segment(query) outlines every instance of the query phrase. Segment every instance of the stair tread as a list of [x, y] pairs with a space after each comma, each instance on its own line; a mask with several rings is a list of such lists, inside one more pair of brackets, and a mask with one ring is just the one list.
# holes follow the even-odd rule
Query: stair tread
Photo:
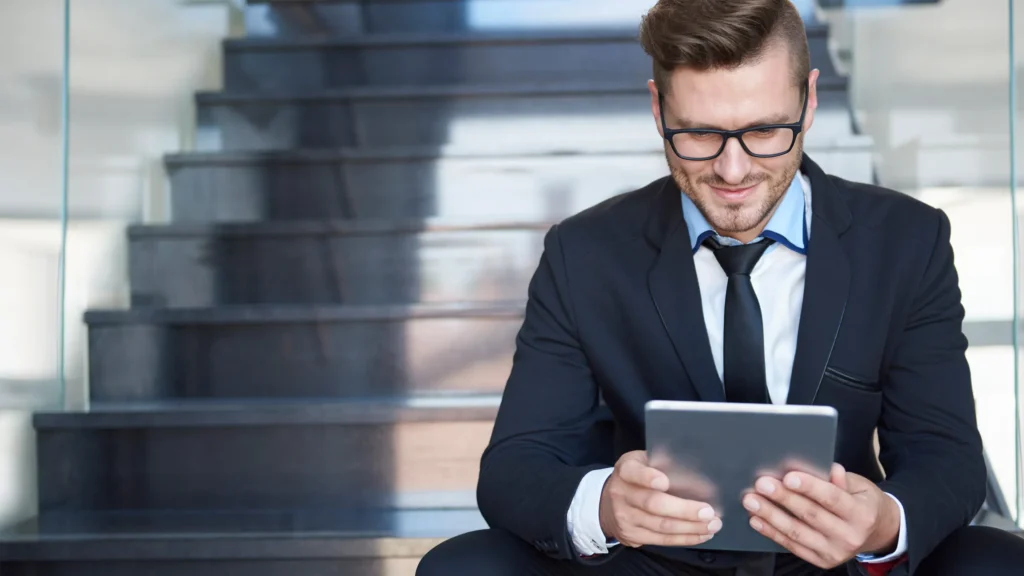
[[455, 302], [402, 304], [396, 305], [337, 305], [277, 304], [246, 306], [221, 306], [210, 308], [145, 308], [118, 310], [91, 309], [85, 313], [85, 320], [89, 325], [106, 324], [156, 323], [175, 324], [213, 324], [230, 323], [234, 324], [257, 323], [333, 321], [381, 321], [423, 318], [513, 318], [522, 316], [525, 302], [520, 301], [467, 302]]
[[[254, 102], [338, 100], [369, 100], [450, 97], [482, 97], [568, 95], [588, 94], [599, 95], [648, 93], [647, 85], [634, 82], [610, 81], [570, 81], [554, 83], [549, 81], [521, 82], [510, 84], [404, 85], [394, 86], [364, 86], [341, 89], [321, 90], [314, 92], [247, 92], [205, 91], [196, 93], [197, 104], [224, 104]], [[840, 77], [820, 78], [817, 86], [819, 93], [845, 90], [848, 84], [847, 79]]]
[[346, 510], [226, 512], [182, 511], [139, 512], [47, 513], [0, 533], [0, 558], [7, 560], [52, 560], [173, 559], [208, 560], [238, 558], [416, 557], [423, 554], [443, 539], [487, 526], [476, 509], [404, 509], [400, 510]]
[[87, 412], [41, 412], [34, 415], [36, 429], [81, 429], [175, 427], [212, 427], [268, 425], [377, 424], [412, 422], [491, 421], [495, 416], [502, 396], [494, 394], [453, 394], [427, 397], [341, 400], [332, 399], [202, 400], [163, 400], [139, 402], [94, 404]]
[[638, 37], [635, 28], [594, 29], [572, 29], [550, 30], [541, 29], [510, 31], [466, 31], [456, 32], [355, 34], [342, 36], [321, 36], [274, 38], [238, 38], [226, 40], [223, 44], [227, 50], [270, 50], [320, 48], [417, 46], [463, 44], [509, 44], [554, 43], [588, 41], [599, 42], [603, 41], [636, 42]]
[[164, 224], [132, 225], [128, 227], [129, 238], [154, 237], [158, 238], [215, 235], [219, 237], [230, 236], [253, 236], [325, 235], [342, 236], [405, 234], [449, 232], [539, 231], [548, 230], [555, 222], [533, 221], [481, 223], [427, 218], [429, 219], [348, 219], [243, 222], [233, 223], [187, 223], [175, 222]]

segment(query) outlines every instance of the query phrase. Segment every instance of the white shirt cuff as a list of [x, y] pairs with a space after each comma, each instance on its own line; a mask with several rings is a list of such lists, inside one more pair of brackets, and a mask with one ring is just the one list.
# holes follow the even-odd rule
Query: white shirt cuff
[[882, 563], [891, 561], [896, 559], [903, 555], [907, 549], [906, 517], [904, 508], [901, 502], [895, 497], [890, 494], [886, 493], [898, 506], [900, 510], [900, 526], [897, 546], [894, 552], [884, 557], [877, 557], [873, 555], [857, 555], [857, 561], [864, 563]]
[[601, 497], [605, 483], [613, 472], [615, 468], [606, 468], [592, 471], [585, 475], [577, 489], [567, 514], [567, 526], [577, 553], [582, 556], [590, 556], [608, 553], [608, 549], [617, 543], [607, 543], [607, 538], [601, 529], [599, 517]]

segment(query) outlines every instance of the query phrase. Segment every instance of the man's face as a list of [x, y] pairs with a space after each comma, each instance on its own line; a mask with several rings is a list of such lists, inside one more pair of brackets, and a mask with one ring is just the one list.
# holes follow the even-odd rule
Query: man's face
[[[778, 46], [768, 50], [759, 62], [730, 70], [712, 70], [700, 72], [689, 69], [678, 69], [672, 74], [670, 90], [664, 95], [665, 121], [669, 129], [702, 128], [737, 130], [757, 125], [794, 123], [799, 121], [803, 105], [803, 91], [792, 82], [791, 64], [786, 46]], [[682, 160], [665, 141], [666, 156], [673, 176], [680, 189], [692, 200], [715, 230], [720, 234], [748, 242], [757, 237], [773, 213], [799, 168], [802, 154], [802, 133], [788, 154], [772, 158], [755, 158], [747, 153], [736, 138], [730, 138], [718, 158], [702, 161]], [[810, 128], [817, 103], [815, 85], [818, 73], [815, 69], [810, 75], [807, 108], [803, 125], [804, 132]], [[659, 132], [663, 135], [658, 94], [652, 80], [650, 84], [653, 111]], [[789, 135], [787, 145], [792, 139], [792, 131], [786, 131]]]

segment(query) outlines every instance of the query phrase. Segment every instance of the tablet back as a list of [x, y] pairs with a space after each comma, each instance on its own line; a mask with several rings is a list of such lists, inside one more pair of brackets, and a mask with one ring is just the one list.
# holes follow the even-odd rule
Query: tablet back
[[710, 541], [692, 548], [715, 550], [762, 552], [785, 552], [782, 548], [749, 527], [749, 513], [742, 507], [742, 496], [752, 490], [755, 480], [764, 474], [781, 479], [788, 471], [799, 470], [827, 479], [834, 457], [838, 414], [834, 408], [823, 406], [781, 406], [769, 404], [651, 401], [646, 406], [646, 441], [649, 464], [670, 476], [670, 493], [683, 498], [708, 502], [722, 518], [723, 527]]

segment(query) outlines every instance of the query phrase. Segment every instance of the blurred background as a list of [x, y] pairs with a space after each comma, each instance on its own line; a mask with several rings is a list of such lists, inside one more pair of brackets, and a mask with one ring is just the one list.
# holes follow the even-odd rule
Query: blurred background
[[[74, 0], [0, 1], [0, 564], [9, 574], [247, 573], [344, 568], [358, 574], [412, 574], [418, 557], [442, 538], [481, 526], [473, 492], [477, 466], [507, 373], [527, 286], [551, 222], [668, 173], [645, 95], [651, 66], [635, 41], [638, 21], [654, 0]], [[979, 421], [992, 471], [989, 509], [1021, 527], [1020, 334], [1020, 219], [1017, 73], [1021, 62], [1014, 1], [931, 0], [796, 0], [808, 26], [813, 66], [822, 70], [822, 109], [807, 142], [807, 153], [835, 175], [894, 188], [945, 210], [952, 222]]]

